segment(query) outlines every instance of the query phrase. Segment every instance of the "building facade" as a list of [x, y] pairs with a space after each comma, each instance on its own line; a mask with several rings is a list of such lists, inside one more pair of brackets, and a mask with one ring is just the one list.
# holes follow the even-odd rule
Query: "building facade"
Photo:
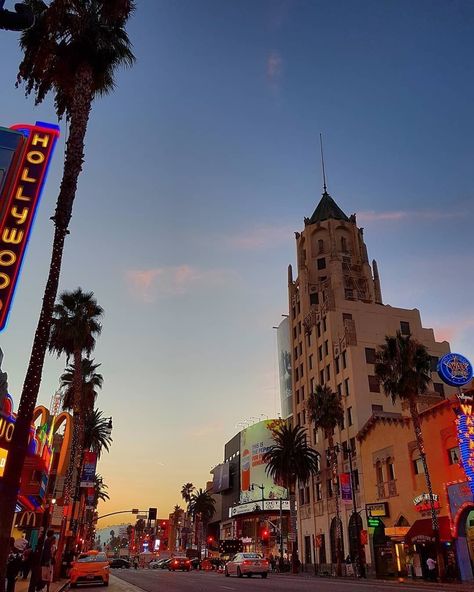
[[[324, 434], [313, 429], [306, 409], [308, 397], [318, 384], [326, 385], [341, 398], [345, 415], [343, 428], [335, 432], [335, 440], [340, 446], [338, 474], [348, 473], [352, 461], [357, 510], [363, 521], [360, 527], [366, 530], [365, 504], [372, 499], [372, 490], [367, 491], [361, 469], [360, 446], [355, 436], [375, 411], [401, 413], [401, 407], [385, 396], [375, 375], [374, 366], [376, 348], [383, 343], [386, 335], [394, 335], [398, 331], [405, 335], [410, 334], [427, 347], [432, 357], [432, 381], [429, 395], [440, 400], [453, 391], [440, 381], [436, 371], [437, 359], [450, 350], [448, 342], [437, 342], [432, 329], [424, 328], [418, 310], [397, 308], [383, 303], [380, 277], [376, 262], [370, 264], [362, 228], [357, 227], [356, 215], [347, 216], [325, 190], [312, 216], [304, 219], [304, 229], [296, 234], [297, 269], [295, 278], [291, 264], [288, 270], [289, 314], [292, 366], [293, 422], [307, 428], [312, 444], [321, 453], [321, 472], [306, 486], [301, 486], [299, 494], [298, 523], [300, 558], [306, 564], [310, 558], [320, 564], [335, 563], [337, 522], [334, 489], [326, 454], [328, 442]], [[343, 557], [355, 553], [356, 541], [349, 533], [358, 532], [351, 520], [352, 504], [341, 504], [341, 517]], [[367, 564], [372, 562], [370, 546], [365, 545]]]

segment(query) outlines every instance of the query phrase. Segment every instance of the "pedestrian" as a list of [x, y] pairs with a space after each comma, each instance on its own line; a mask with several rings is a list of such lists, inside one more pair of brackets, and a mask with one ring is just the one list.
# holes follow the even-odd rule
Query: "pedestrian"
[[21, 554], [15, 546], [15, 541], [12, 536], [10, 539], [10, 550], [7, 561], [6, 574], [7, 585], [6, 588], [6, 592], [14, 592], [16, 579], [21, 568]]
[[23, 552], [22, 557], [22, 562], [21, 569], [22, 577], [25, 581], [27, 578], [31, 567], [32, 553], [32, 549], [30, 545], [28, 543], [28, 545]]
[[426, 561], [426, 565], [428, 570], [428, 579], [435, 582], [437, 581], [436, 572], [436, 567], [437, 563], [430, 555]]
[[50, 585], [53, 580], [53, 576], [56, 548], [56, 538], [53, 530], [51, 529], [47, 531], [42, 553], [41, 556], [41, 578], [43, 585], [46, 585], [47, 592], [50, 592]]
[[136, 570], [138, 569], [139, 561], [138, 557], [136, 556], [134, 560], [134, 569]]

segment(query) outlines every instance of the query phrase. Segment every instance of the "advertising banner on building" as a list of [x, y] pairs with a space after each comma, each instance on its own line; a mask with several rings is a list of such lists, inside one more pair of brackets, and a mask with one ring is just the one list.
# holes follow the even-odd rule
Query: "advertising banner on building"
[[85, 451], [83, 459], [83, 467], [81, 476], [80, 487], [83, 488], [89, 488], [94, 487], [95, 482], [95, 478], [97, 459], [97, 453], [89, 451]]
[[263, 460], [263, 456], [268, 449], [273, 445], [272, 429], [279, 420], [264, 420], [245, 429], [241, 432], [240, 459], [241, 480], [240, 503], [257, 502], [267, 499], [273, 500], [287, 497], [287, 492], [285, 488], [279, 485], [274, 483], [273, 479], [266, 474], [266, 465]]
[[281, 414], [283, 419], [287, 419], [292, 413], [292, 373], [291, 352], [290, 333], [289, 318], [285, 318], [278, 327], [277, 332], [277, 344], [278, 354], [279, 376], [280, 395], [281, 407]]
[[352, 495], [351, 478], [350, 473], [342, 473], [339, 477], [341, 497], [342, 502], [345, 504], [352, 504]]
[[212, 486], [213, 493], [219, 493], [226, 490], [230, 487], [230, 463], [224, 463], [217, 466], [213, 469], [213, 488]]

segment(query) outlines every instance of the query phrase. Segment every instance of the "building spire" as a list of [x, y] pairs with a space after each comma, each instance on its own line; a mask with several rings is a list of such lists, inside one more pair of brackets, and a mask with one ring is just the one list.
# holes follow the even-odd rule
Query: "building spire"
[[323, 183], [323, 189], [324, 193], [327, 193], [327, 186], [326, 181], [325, 166], [323, 148], [322, 135], [321, 133], [319, 134], [320, 138], [320, 143], [321, 163], [322, 167]]

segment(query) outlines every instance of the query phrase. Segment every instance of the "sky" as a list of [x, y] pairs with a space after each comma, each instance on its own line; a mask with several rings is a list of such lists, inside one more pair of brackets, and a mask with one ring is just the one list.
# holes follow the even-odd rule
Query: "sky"
[[[452, 349], [474, 359], [472, 295], [474, 291], [472, 233], [474, 209], [474, 59], [474, 4], [467, 0], [140, 0], [128, 29], [137, 59], [135, 68], [118, 72], [116, 92], [94, 104], [86, 141], [86, 155], [64, 257], [60, 288], [92, 290], [105, 310], [102, 333], [94, 353], [105, 380], [97, 403], [106, 416], [113, 416], [113, 449], [100, 459], [99, 471], [109, 486], [111, 501], [100, 506], [100, 513], [153, 506], [164, 518], [180, 500], [180, 488], [187, 481], [204, 488], [211, 468], [223, 460], [223, 446], [240, 428], [239, 423], [279, 414], [276, 336], [273, 328], [287, 311], [287, 266], [295, 261], [294, 232], [303, 229], [303, 217], [311, 215], [321, 196], [319, 133], [323, 133], [329, 192], [347, 214], [355, 212], [364, 229], [370, 257], [378, 260], [385, 304], [420, 309], [424, 326], [434, 328], [438, 340], [449, 339]], [[19, 400], [50, 260], [53, 213], [61, 175], [66, 125], [61, 121], [62, 134], [38, 212], [8, 325], [0, 337], [11, 395]], [[0, 32], [1, 125], [56, 120], [51, 95], [38, 107], [15, 83], [20, 54], [16, 32]], [[58, 386], [65, 359], [46, 356], [39, 402], [47, 405]]]

